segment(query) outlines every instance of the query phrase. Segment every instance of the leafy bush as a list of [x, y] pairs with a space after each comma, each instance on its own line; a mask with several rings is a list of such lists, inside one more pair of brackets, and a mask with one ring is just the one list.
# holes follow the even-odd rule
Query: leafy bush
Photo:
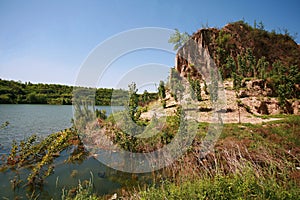
[[88, 181], [83, 181], [85, 182], [81, 183], [80, 179], [78, 185], [75, 190], [76, 191], [66, 190], [61, 191], [63, 192], [61, 199], [64, 200], [97, 200], [99, 199], [95, 193], [93, 191], [93, 175], [91, 172], [91, 179]]

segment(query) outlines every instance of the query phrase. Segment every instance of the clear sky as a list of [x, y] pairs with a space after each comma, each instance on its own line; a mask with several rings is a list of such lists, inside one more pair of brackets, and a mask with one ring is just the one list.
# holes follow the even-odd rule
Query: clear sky
[[[213, 27], [222, 27], [229, 22], [243, 19], [252, 25], [254, 20], [263, 22], [267, 30], [287, 28], [291, 34], [300, 33], [300, 1], [296, 0], [277, 1], [249, 0], [222, 1], [210, 0], [181, 1], [173, 0], [87, 0], [71, 0], [67, 1], [55, 0], [48, 1], [32, 0], [21, 1], [11, 0], [0, 0], [0, 78], [25, 82], [25, 81], [74, 85], [82, 64], [92, 50], [103, 41], [121, 32], [135, 28], [150, 27], [159, 27], [171, 29], [177, 28], [181, 31], [185, 31], [191, 34], [206, 24]], [[174, 53], [150, 51], [124, 56], [114, 63], [112, 73], [122, 75], [125, 71], [140, 65], [153, 62], [172, 67], [174, 63]], [[101, 87], [114, 87], [114, 78], [110, 77], [102, 80]], [[296, 42], [300, 43], [300, 34], [296, 38]]]

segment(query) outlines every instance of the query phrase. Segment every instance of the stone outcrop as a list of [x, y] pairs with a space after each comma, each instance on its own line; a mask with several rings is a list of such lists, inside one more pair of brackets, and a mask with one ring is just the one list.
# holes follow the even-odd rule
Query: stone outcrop
[[[187, 78], [189, 76], [194, 79], [205, 80], [209, 85], [210, 79], [211, 69], [218, 69], [218, 67], [222, 66], [220, 56], [218, 50], [220, 42], [220, 37], [224, 37], [224, 34], [228, 34], [228, 40], [221, 49], [234, 58], [234, 61], [237, 65], [237, 55], [244, 53], [249, 48], [253, 50], [253, 53], [256, 58], [260, 58], [264, 56], [271, 66], [274, 61], [279, 59], [283, 64], [287, 66], [300, 64], [300, 50], [298, 45], [289, 37], [282, 35], [273, 35], [262, 30], [253, 29], [248, 25], [242, 22], [237, 22], [232, 24], [228, 24], [222, 29], [211, 28], [199, 30], [191, 36], [190, 40], [183, 45], [178, 51], [176, 55], [175, 68], [181, 77]], [[249, 79], [242, 82], [242, 88], [237, 95], [241, 100], [249, 112], [256, 114], [278, 114], [282, 111], [279, 106], [274, 89], [267, 81], [256, 79]], [[299, 101], [287, 102], [284, 112], [289, 113], [300, 114], [299, 107]], [[228, 82], [223, 85], [225, 89], [233, 90], [232, 85], [233, 84]], [[287, 52], [283, 49], [288, 49], [291, 50]], [[273, 36], [273, 40], [269, 38]]]
[[272, 89], [269, 87], [268, 86], [264, 80], [258, 79], [255, 79], [251, 80], [246, 80], [242, 82], [242, 89], [239, 91], [239, 95], [238, 93], [239, 98], [252, 97], [258, 96], [271, 97], [275, 96], [275, 95]]
[[176, 69], [182, 77], [187, 77], [189, 73], [190, 76], [198, 78], [209, 77], [209, 67], [214, 64], [214, 51], [216, 47], [215, 40], [219, 30], [215, 29], [201, 29], [191, 37], [191, 39], [182, 47], [178, 51], [176, 55], [175, 67]]
[[253, 54], [257, 59], [264, 56], [271, 66], [274, 61], [279, 60], [286, 66], [296, 65], [300, 67], [300, 50], [299, 46], [292, 38], [287, 35], [269, 33], [263, 30], [254, 29], [244, 22], [243, 21], [228, 24], [221, 29], [211, 28], [201, 29], [194, 33], [186, 44], [179, 49], [176, 58], [175, 67], [182, 76], [186, 77], [189, 72], [192, 71], [194, 66], [204, 64], [202, 59], [203, 51], [201, 53], [200, 49], [207, 50], [208, 54], [214, 61], [217, 66], [220, 67], [220, 61], [226, 59], [219, 55], [218, 50], [220, 42], [222, 36], [226, 35], [230, 36], [222, 44], [222, 48], [226, 53], [234, 58], [237, 64], [237, 55], [245, 53], [248, 48], [253, 50]]

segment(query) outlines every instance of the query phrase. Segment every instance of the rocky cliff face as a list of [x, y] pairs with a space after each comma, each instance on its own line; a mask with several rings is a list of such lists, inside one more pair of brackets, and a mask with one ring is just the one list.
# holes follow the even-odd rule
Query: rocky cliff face
[[[264, 56], [270, 65], [266, 69], [271, 70], [273, 62], [280, 61], [286, 67], [293, 65], [300, 67], [300, 46], [294, 42], [290, 36], [281, 34], [270, 33], [264, 30], [256, 29], [242, 22], [237, 22], [232, 24], [227, 25], [221, 29], [212, 28], [199, 30], [191, 36], [190, 40], [183, 46], [178, 51], [176, 55], [175, 68], [182, 77], [191, 77], [195, 79], [201, 79], [205, 80], [209, 76], [210, 70], [210, 66], [215, 66], [220, 69], [224, 68], [226, 61], [229, 56], [233, 58], [236, 65], [238, 65], [237, 56], [245, 53], [247, 49], [251, 49], [256, 60]], [[263, 80], [254, 80], [252, 81], [244, 81], [242, 89], [238, 95], [245, 103], [249, 111], [258, 114], [276, 114], [280, 112], [278, 101], [274, 92]], [[299, 101], [288, 101], [285, 112], [290, 113], [299, 114]]]
[[[192, 36], [190, 40], [183, 47], [179, 49], [176, 55], [175, 67], [176, 69], [182, 77], [187, 77], [189, 73], [193, 77], [200, 78], [206, 74], [209, 73], [206, 64], [210, 58], [215, 58], [215, 51], [216, 47], [215, 40], [219, 30], [215, 29], [201, 29]], [[195, 68], [195, 65], [197, 65], [198, 69]], [[211, 61], [214, 62], [214, 60]]]
[[227, 56], [232, 56], [237, 64], [237, 56], [245, 53], [247, 49], [251, 49], [256, 59], [257, 60], [264, 56], [269, 63], [269, 68], [272, 68], [272, 64], [276, 61], [281, 61], [286, 66], [296, 65], [300, 67], [300, 47], [289, 35], [270, 33], [264, 30], [254, 28], [243, 22], [237, 22], [227, 25], [221, 29], [211, 28], [199, 30], [191, 36], [192, 46], [189, 41], [177, 51], [175, 67], [182, 76], [186, 77], [188, 73], [195, 73], [194, 70], [195, 63], [200, 62], [195, 60], [195, 52], [201, 48], [207, 49], [210, 56], [214, 61], [217, 67], [221, 68], [226, 61]]

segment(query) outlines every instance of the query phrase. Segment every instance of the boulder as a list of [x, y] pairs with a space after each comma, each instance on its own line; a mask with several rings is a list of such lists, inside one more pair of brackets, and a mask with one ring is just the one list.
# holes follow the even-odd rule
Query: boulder
[[299, 115], [300, 113], [300, 103], [298, 99], [297, 101], [295, 101], [292, 103], [293, 111], [294, 114]]

